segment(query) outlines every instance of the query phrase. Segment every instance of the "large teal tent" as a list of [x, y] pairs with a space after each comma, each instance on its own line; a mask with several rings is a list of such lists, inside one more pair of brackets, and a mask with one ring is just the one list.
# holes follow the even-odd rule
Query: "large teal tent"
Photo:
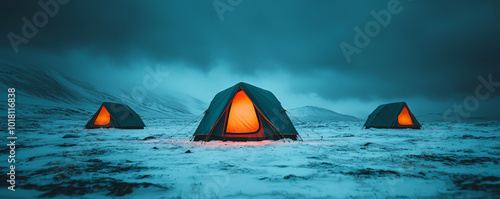
[[297, 139], [298, 133], [278, 100], [271, 92], [246, 83], [241, 82], [217, 94], [212, 101], [197, 129], [194, 134], [194, 141], [224, 140], [233, 141], [245, 141], [274, 140], [288, 138], [295, 140]]
[[145, 125], [142, 120], [136, 112], [132, 110], [129, 106], [115, 103], [108, 102], [104, 102], [98, 110], [88, 122], [87, 121], [86, 127], [87, 129], [98, 128], [113, 128], [136, 129], [144, 129]]
[[398, 102], [396, 103], [384, 104], [377, 107], [369, 116], [367, 120], [364, 125], [365, 128], [409, 128], [420, 129], [421, 125], [413, 115], [405, 102]]

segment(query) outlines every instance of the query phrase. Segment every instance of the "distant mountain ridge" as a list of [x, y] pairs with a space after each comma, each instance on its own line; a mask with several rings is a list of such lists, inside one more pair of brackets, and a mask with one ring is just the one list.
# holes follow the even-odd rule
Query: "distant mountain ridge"
[[148, 113], [155, 115], [159, 113], [166, 116], [187, 116], [201, 113], [207, 108], [205, 103], [193, 97], [186, 94], [180, 93], [158, 95], [153, 92], [149, 92], [143, 100], [139, 102], [133, 98], [131, 91], [123, 90], [104, 91], [96, 89], [93, 85], [67, 76], [59, 73], [34, 70], [30, 70], [3, 63], [0, 69], [0, 89], [5, 90], [10, 87], [16, 88], [17, 101], [20, 103], [36, 105], [49, 105], [61, 107], [70, 107], [96, 110], [101, 103], [106, 101], [120, 103], [128, 105], [137, 112]]
[[[417, 116], [417, 119], [424, 122], [441, 122], [446, 121], [443, 113], [429, 113], [425, 114]], [[463, 121], [500, 121], [500, 116], [494, 116], [490, 117], [466, 117], [468, 118], [461, 117], [459, 118]], [[447, 116], [450, 120], [454, 120], [452, 119], [458, 117], [460, 116], [456, 114], [452, 114]]]
[[324, 120], [348, 121], [360, 121], [361, 119], [349, 115], [341, 114], [331, 110], [314, 106], [305, 106], [297, 108], [288, 110], [291, 114], [292, 120], [294, 116], [301, 120], [311, 121]]

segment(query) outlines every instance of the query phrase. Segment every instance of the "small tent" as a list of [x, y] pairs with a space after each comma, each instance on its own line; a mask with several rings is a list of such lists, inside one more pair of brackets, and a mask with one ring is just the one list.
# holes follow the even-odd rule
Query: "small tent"
[[87, 129], [98, 128], [113, 128], [136, 129], [144, 129], [145, 125], [142, 120], [136, 112], [132, 110], [129, 106], [115, 103], [104, 102], [90, 120], [87, 122], [86, 127]]
[[231, 87], [222, 91], [215, 96], [205, 114], [194, 134], [194, 141], [224, 140], [231, 141], [245, 141], [276, 140], [286, 138], [297, 140], [298, 133], [278, 100], [271, 92], [246, 83], [241, 82]]
[[377, 107], [369, 116], [367, 120], [364, 125], [365, 128], [409, 128], [420, 129], [421, 125], [413, 115], [405, 102], [398, 102], [396, 103], [384, 104]]

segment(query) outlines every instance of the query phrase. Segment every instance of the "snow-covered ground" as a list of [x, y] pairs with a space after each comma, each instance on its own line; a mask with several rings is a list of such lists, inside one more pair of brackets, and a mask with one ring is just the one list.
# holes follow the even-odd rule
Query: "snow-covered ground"
[[[467, 123], [453, 125], [443, 122], [424, 123], [423, 130], [393, 130], [375, 129], [365, 130], [361, 128], [364, 121], [314, 121], [302, 123], [294, 121], [304, 141], [222, 142], [218, 141], [204, 142], [189, 142], [197, 123], [192, 123], [184, 128], [195, 116], [175, 118], [152, 115], [142, 117], [148, 129], [138, 130], [102, 129], [84, 130], [84, 126], [95, 110], [90, 110], [24, 105], [19, 117], [17, 160], [16, 192], [7, 191], [6, 185], [0, 191], [0, 198], [23, 198], [46, 197], [71, 198], [75, 197], [92, 198], [124, 196], [128, 198], [324, 198], [407, 197], [411, 198], [432, 197], [498, 197], [500, 193], [500, 122], [490, 121]], [[4, 146], [1, 154], [8, 154]]]
[[[16, 87], [16, 126], [17, 130], [16, 153], [16, 192], [8, 191], [6, 181], [2, 181], [4, 186], [0, 191], [0, 198], [33, 198], [37, 197], [78, 198], [111, 198], [121, 196], [125, 198], [369, 198], [473, 197], [499, 198], [500, 192], [500, 122], [476, 119], [459, 125], [442, 122], [439, 114], [424, 115], [423, 130], [406, 130], [362, 129], [363, 120], [317, 107], [303, 107], [290, 110], [291, 118], [304, 141], [222, 142], [190, 142], [191, 136], [201, 118], [191, 123], [195, 117], [207, 108], [207, 104], [185, 94], [158, 95], [152, 90], [142, 102], [131, 101], [129, 92], [120, 90], [106, 91], [100, 90], [90, 84], [67, 77], [61, 74], [21, 69], [4, 64], [0, 69], [0, 89], [5, 90], [12, 86]], [[141, 130], [99, 129], [85, 130], [84, 126], [104, 100], [128, 104], [142, 117], [148, 128]], [[9, 150], [5, 145], [0, 150], [5, 159], [0, 165], [7, 172], [7, 158]], [[0, 112], [5, 113], [5, 106], [0, 106]]]

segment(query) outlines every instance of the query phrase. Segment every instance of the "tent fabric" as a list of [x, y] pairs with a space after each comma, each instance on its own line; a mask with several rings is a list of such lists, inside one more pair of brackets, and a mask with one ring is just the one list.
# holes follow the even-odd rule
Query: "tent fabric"
[[421, 125], [413, 115], [405, 102], [399, 102], [395, 103], [385, 104], [379, 106], [370, 114], [367, 120], [364, 125], [365, 128], [409, 128], [420, 129]]
[[[258, 140], [275, 139], [290, 138], [296, 140], [298, 133], [277, 98], [271, 92], [246, 83], [241, 82], [216, 94], [194, 134], [194, 141], [203, 140], [243, 140]], [[230, 107], [231, 103], [239, 91], [244, 91], [255, 107], [255, 112], [260, 125], [259, 132], [262, 128], [264, 137], [260, 136], [255, 137], [257, 133], [250, 133], [246, 135], [235, 136], [235, 135], [227, 132], [227, 115], [230, 114]]]
[[144, 129], [145, 125], [139, 115], [128, 106], [120, 104], [108, 102], [104, 102], [98, 110], [88, 122], [87, 121], [86, 127], [87, 129], [98, 128], [112, 128], [135, 129]]

